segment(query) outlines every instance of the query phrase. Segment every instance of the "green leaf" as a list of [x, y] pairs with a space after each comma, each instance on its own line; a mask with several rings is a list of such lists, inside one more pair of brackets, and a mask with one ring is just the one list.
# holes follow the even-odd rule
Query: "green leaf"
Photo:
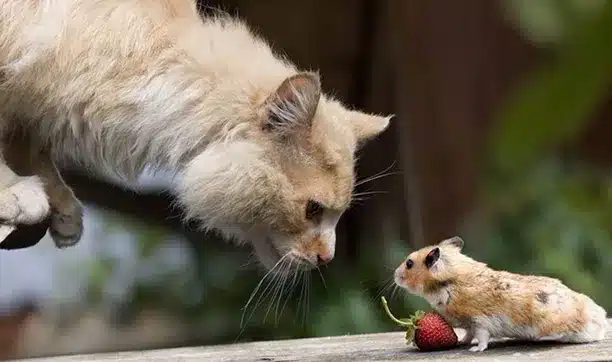
[[604, 99], [612, 79], [612, 48], [609, 43], [612, 38], [612, 2], [606, 2], [601, 12], [594, 16], [591, 22], [585, 22], [579, 29], [575, 29], [568, 41], [561, 46], [559, 57], [553, 65], [539, 71], [510, 98], [493, 130], [491, 147], [493, 160], [504, 172], [512, 172], [523, 168], [543, 153], [576, 135], [581, 130], [589, 116]]

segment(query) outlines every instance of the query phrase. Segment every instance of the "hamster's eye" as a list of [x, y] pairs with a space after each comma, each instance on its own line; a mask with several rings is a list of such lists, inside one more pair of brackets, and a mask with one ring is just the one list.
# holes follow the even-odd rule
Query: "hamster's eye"
[[410, 259], [408, 259], [405, 264], [407, 269], [409, 269], [413, 266], [414, 262]]
[[305, 216], [307, 220], [318, 222], [320, 219], [324, 210], [324, 208], [322, 204], [318, 202], [313, 200], [309, 200], [306, 205]]

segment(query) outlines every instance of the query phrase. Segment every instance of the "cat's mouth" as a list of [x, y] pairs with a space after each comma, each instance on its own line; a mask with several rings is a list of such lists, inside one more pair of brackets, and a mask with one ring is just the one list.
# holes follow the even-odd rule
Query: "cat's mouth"
[[306, 257], [293, 250], [283, 250], [275, 245], [274, 240], [270, 237], [266, 237], [259, 243], [254, 243], [256, 252], [261, 262], [268, 270], [272, 270], [277, 273], [284, 274], [288, 274], [302, 270], [310, 270], [316, 267], [316, 264]]

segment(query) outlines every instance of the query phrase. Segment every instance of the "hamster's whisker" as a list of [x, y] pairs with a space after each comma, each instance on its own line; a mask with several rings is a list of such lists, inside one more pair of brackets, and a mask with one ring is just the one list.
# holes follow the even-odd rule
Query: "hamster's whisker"
[[393, 300], [398, 296], [397, 295], [397, 291], [398, 293], [399, 288], [397, 284], [396, 283], [393, 287], [390, 298], [388, 299]]
[[394, 282], [393, 278], [389, 278], [389, 279], [379, 282], [377, 288], [379, 290], [374, 297], [372, 301], [373, 303], [377, 303], [381, 296], [382, 296], [393, 286]]

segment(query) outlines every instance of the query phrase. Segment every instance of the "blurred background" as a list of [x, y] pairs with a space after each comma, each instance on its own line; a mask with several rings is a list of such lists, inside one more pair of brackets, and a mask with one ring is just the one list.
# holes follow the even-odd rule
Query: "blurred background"
[[66, 179], [86, 205], [85, 236], [76, 247], [57, 251], [48, 235], [33, 248], [0, 252], [0, 358], [108, 351], [390, 331], [396, 329], [380, 308], [380, 295], [388, 297], [392, 311], [401, 316], [426, 307], [425, 302], [389, 287], [393, 270], [411, 250], [457, 234], [466, 240], [466, 252], [497, 269], [554, 276], [612, 311], [612, 136], [612, 2], [601, 0], [463, 0], [335, 0], [285, 1], [220, 0], [199, 2], [203, 12], [218, 8], [241, 17], [302, 68], [320, 69], [324, 88], [349, 104], [370, 111], [398, 115], [389, 129], [361, 151], [358, 167], [359, 179], [374, 178], [356, 189], [368, 195], [344, 215], [339, 226], [336, 259], [327, 268], [280, 283], [266, 278], [246, 309], [247, 302], [264, 275], [251, 261], [251, 251], [180, 225], [171, 197], [164, 190], [171, 178], [144, 176], [135, 193], [117, 181], [66, 172]]

